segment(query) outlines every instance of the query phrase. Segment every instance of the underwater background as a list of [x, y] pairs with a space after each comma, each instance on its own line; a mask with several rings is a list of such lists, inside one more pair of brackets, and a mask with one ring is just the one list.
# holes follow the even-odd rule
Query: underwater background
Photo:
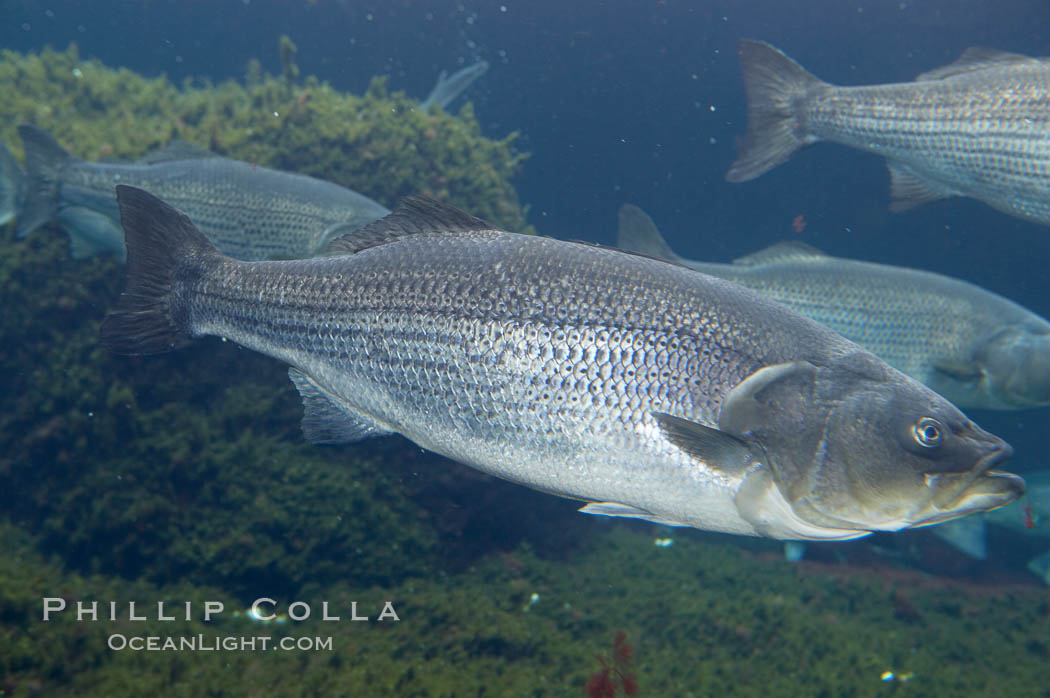
[[[66, 235], [51, 226], [19, 241], [8, 225], [0, 242], [0, 511], [0, 695], [206, 695], [587, 696], [595, 673], [631, 676], [639, 696], [772, 695], [1050, 695], [1050, 591], [1024, 564], [1048, 543], [994, 531], [988, 560], [973, 561], [922, 530], [846, 543], [810, 544], [802, 561], [787, 561], [782, 543], [580, 516], [576, 504], [486, 476], [394, 437], [339, 447], [310, 447], [300, 434], [301, 405], [282, 364], [214, 339], [170, 355], [132, 359], [110, 356], [98, 346], [98, 324], [120, 292], [124, 268], [113, 256], [71, 260]], [[962, 198], [891, 215], [885, 164], [879, 157], [820, 143], [755, 181], [736, 186], [723, 181], [747, 122], [736, 47], [740, 37], [768, 40], [825, 81], [854, 85], [907, 81], [977, 45], [1036, 56], [1050, 54], [1050, 5], [1030, 0], [986, 2], [446, 2], [298, 0], [42, 2], [0, 0], [0, 139], [21, 159], [16, 125], [32, 121], [87, 160], [133, 159], [176, 136], [239, 159], [336, 181], [392, 207], [401, 196], [424, 191], [507, 228], [613, 245], [618, 207], [631, 202], [648, 211], [676, 251], [690, 258], [726, 262], [784, 239], [798, 239], [838, 256], [923, 268], [965, 279], [1050, 317], [1049, 230]], [[106, 641], [112, 634], [331, 637], [331, 650], [182, 652], [111, 650]], [[970, 413], [1015, 448], [1013, 472], [1046, 470], [1050, 411]], [[440, 73], [479, 61], [491, 67], [448, 112], [415, 110]], [[116, 621], [41, 620], [43, 597], [119, 602], [124, 615]], [[242, 613], [258, 597], [314, 605], [308, 621], [261, 624]], [[130, 601], [195, 603], [191, 621], [128, 620]], [[224, 601], [221, 619], [201, 622], [204, 600]], [[400, 621], [377, 621], [385, 600], [393, 600]], [[322, 599], [344, 620], [319, 620]], [[348, 621], [352, 600], [369, 622]]]

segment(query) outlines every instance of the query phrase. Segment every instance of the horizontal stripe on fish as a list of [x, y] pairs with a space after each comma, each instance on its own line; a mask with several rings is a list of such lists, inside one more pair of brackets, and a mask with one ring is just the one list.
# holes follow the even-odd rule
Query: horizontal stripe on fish
[[620, 211], [619, 245], [678, 263], [695, 270], [745, 285], [823, 324], [872, 351], [893, 366], [920, 381], [963, 408], [1018, 409], [1050, 405], [1050, 322], [1005, 298], [964, 281], [925, 271], [832, 257], [801, 243], [781, 243], [727, 265], [683, 259], [669, 248], [651, 219], [637, 207], [626, 205]]
[[840, 87], [820, 81], [780, 51], [762, 42], [742, 41], [740, 51], [749, 104], [749, 127], [739, 156], [726, 176], [732, 182], [751, 180], [788, 159], [798, 149], [823, 139], [886, 156], [891, 175], [892, 209], [899, 210], [950, 196], [970, 196], [1008, 214], [1050, 224], [1050, 60], [971, 48], [954, 64], [919, 76], [915, 82], [874, 86]]
[[101, 328], [104, 345], [119, 353], [158, 353], [206, 334], [222, 336], [287, 363], [304, 403], [303, 433], [313, 442], [334, 443], [398, 432], [421, 446], [508, 480], [589, 502], [581, 511], [729, 532], [785, 538], [840, 539], [938, 521], [1010, 501], [1024, 489], [1020, 478], [993, 469], [1011, 454], [1009, 446], [975, 425], [944, 399], [828, 329], [742, 286], [618, 250], [499, 231], [468, 215], [428, 199], [411, 199], [382, 220], [333, 243], [330, 257], [285, 262], [241, 262], [220, 255], [188, 218], [142, 190], [117, 187], [128, 244], [128, 288]]

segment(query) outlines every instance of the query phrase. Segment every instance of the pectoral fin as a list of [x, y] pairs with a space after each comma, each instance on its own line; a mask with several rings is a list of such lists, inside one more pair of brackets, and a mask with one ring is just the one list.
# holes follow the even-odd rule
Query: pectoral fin
[[690, 525], [662, 518], [647, 511], [633, 506], [612, 502], [592, 502], [579, 509], [580, 513], [617, 517], [641, 519], [668, 526], [685, 527]]
[[664, 413], [653, 412], [653, 416], [669, 441], [695, 459], [712, 468], [728, 474], [739, 474], [753, 467], [758, 462], [749, 444], [734, 436], [710, 427]]
[[337, 401], [306, 374], [294, 368], [289, 368], [289, 376], [300, 394], [304, 404], [304, 415], [302, 421], [302, 427], [305, 438], [310, 442], [316, 444], [332, 444], [352, 442], [371, 437], [388, 435], [394, 433], [371, 420], [351, 411]]
[[932, 363], [936, 370], [949, 376], [961, 382], [976, 382], [982, 377], [983, 372], [979, 364], [972, 362], [941, 360], [937, 360]]

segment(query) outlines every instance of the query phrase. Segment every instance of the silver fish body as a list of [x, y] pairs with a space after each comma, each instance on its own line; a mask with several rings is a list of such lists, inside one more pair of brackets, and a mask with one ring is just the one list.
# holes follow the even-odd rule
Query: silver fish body
[[981, 49], [968, 49], [956, 63], [920, 75], [915, 82], [857, 87], [836, 86], [820, 81], [783, 53], [763, 42], [742, 40], [740, 54], [748, 96], [749, 127], [740, 155], [726, 176], [731, 182], [751, 180], [788, 159], [797, 149], [824, 139], [884, 156], [890, 169], [892, 208], [898, 210], [951, 196], [970, 196], [1008, 214], [1046, 224], [1050, 223], [1050, 60]]
[[745, 285], [826, 326], [875, 353], [887, 363], [928, 386], [961, 408], [1018, 409], [1050, 405], [1050, 322], [1010, 300], [965, 281], [925, 271], [834, 257], [801, 243], [781, 243], [728, 264], [710, 263], [685, 259], [672, 252], [649, 217], [637, 207], [627, 205], [620, 210], [619, 246], [676, 262], [698, 271]]
[[124, 238], [113, 188], [118, 183], [145, 188], [191, 214], [206, 236], [224, 253], [245, 260], [305, 258], [316, 254], [333, 238], [363, 226], [389, 213], [384, 207], [359, 193], [325, 181], [222, 157], [180, 142], [148, 157], [146, 161], [126, 164], [96, 163], [75, 159], [46, 133], [33, 127], [23, 126], [19, 129], [25, 144], [30, 184], [17, 230], [23, 236], [46, 221], [57, 221], [71, 234], [74, 257], [101, 251], [124, 252]]
[[790, 538], [843, 539], [947, 518], [1010, 501], [1024, 489], [1019, 478], [990, 469], [1010, 453], [1008, 445], [977, 427], [947, 402], [845, 339], [743, 287], [654, 260], [593, 246], [507, 233], [428, 200], [413, 200], [389, 217], [345, 239], [340, 256], [283, 262], [238, 262], [217, 254], [187, 219], [143, 191], [117, 187], [129, 249], [128, 289], [103, 325], [103, 343], [117, 353], [157, 353], [204, 335], [220, 335], [285, 362], [305, 402], [304, 433], [313, 442], [338, 442], [397, 432], [422, 446], [497, 476], [589, 503], [583, 511], [735, 533]]

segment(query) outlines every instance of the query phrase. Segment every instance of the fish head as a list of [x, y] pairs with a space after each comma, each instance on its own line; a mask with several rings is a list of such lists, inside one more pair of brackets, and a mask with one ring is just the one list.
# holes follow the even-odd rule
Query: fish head
[[985, 383], [985, 390], [995, 402], [1008, 409], [1031, 408], [1050, 405], [1050, 327], [1020, 324], [999, 332], [981, 347], [977, 353], [976, 360], [981, 370], [981, 381]]
[[737, 495], [738, 510], [762, 533], [782, 538], [848, 539], [876, 531], [893, 531], [936, 523], [1009, 503], [1024, 493], [1024, 482], [1020, 477], [994, 469], [1013, 454], [1010, 445], [977, 426], [947, 400], [864, 351], [856, 351], [820, 367], [805, 361], [762, 368], [729, 393], [720, 412], [719, 428], [753, 444], [763, 465], [747, 476]]

